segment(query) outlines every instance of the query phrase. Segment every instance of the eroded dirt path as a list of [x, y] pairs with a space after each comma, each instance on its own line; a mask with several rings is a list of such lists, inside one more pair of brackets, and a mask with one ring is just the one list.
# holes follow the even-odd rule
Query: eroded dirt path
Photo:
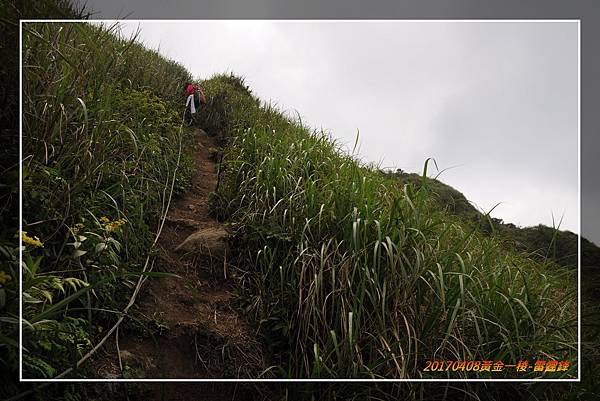
[[179, 278], [149, 278], [138, 298], [137, 311], [149, 327], [137, 333], [122, 328], [118, 341], [118, 350], [114, 341], [106, 347], [105, 357], [96, 365], [98, 376], [107, 378], [122, 377], [126, 374], [120, 366], [134, 376], [142, 375], [146, 378], [246, 378], [269, 377], [260, 375], [269, 366], [265, 354], [253, 330], [232, 306], [233, 290], [232, 283], [227, 277], [228, 234], [223, 224], [209, 215], [209, 194], [214, 191], [217, 183], [217, 166], [210, 153], [217, 147], [216, 139], [197, 129], [194, 134], [196, 138], [197, 148], [194, 154], [194, 169], [191, 188], [184, 196], [173, 200], [159, 243], [163, 250], [162, 255], [156, 262], [154, 270], [178, 274]]

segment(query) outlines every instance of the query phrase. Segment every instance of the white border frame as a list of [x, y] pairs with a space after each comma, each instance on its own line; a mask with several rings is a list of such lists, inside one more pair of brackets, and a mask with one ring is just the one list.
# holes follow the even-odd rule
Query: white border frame
[[292, 379], [285, 378], [273, 379], [191, 379], [178, 378], [158, 379], [37, 379], [23, 378], [22, 353], [22, 310], [23, 306], [22, 299], [23, 272], [22, 265], [22, 164], [23, 160], [22, 147], [22, 130], [23, 126], [22, 111], [22, 81], [23, 77], [22, 58], [23, 51], [22, 34], [22, 23], [77, 23], [162, 22], [174, 20], [148, 19], [19, 19], [19, 26], [19, 236], [19, 373], [19, 382], [26, 382], [235, 382], [361, 382], [365, 383], [388, 382], [533, 382], [581, 382], [581, 358], [581, 19], [575, 19], [403, 19], [255, 19], [225, 19], [221, 20], [211, 19], [198, 19], [192, 20], [197, 22], [210, 21], [258, 21], [281, 22], [424, 22], [461, 22], [465, 23], [476, 22], [577, 22], [578, 32], [578, 149], [578, 257], [577, 277], [578, 283], [577, 331], [578, 335], [577, 350], [577, 377], [560, 379], [552, 378], [516, 379], [511, 378], [485, 379], [444, 378], [436, 379]]

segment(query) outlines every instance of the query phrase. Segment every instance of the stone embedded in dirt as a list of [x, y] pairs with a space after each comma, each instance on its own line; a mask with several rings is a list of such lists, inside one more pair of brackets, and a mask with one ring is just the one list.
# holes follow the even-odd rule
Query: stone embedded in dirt
[[136, 357], [130, 352], [126, 350], [121, 350], [120, 352], [119, 350], [119, 355], [123, 363], [127, 364], [136, 361]]
[[206, 256], [223, 259], [227, 253], [229, 233], [222, 227], [211, 227], [198, 230], [187, 237], [175, 250], [179, 252], [194, 253], [192, 254]]

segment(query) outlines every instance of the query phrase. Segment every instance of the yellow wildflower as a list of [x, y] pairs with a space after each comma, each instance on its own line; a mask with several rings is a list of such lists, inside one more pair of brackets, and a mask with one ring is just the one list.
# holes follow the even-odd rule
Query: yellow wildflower
[[110, 219], [105, 216], [101, 216], [103, 217], [100, 217], [99, 221], [103, 223], [109, 223], [110, 221]]
[[4, 285], [9, 281], [11, 281], [11, 276], [5, 272], [4, 271], [0, 271], [0, 285]]
[[35, 247], [43, 247], [43, 244], [36, 235], [34, 238], [28, 236], [27, 234], [28, 233], [23, 231], [22, 234], [22, 240], [24, 244], [29, 245]]
[[111, 221], [107, 222], [104, 227], [107, 232], [112, 232], [116, 231], [122, 227], [125, 223], [125, 220], [123, 219], [118, 219], [120, 220]]

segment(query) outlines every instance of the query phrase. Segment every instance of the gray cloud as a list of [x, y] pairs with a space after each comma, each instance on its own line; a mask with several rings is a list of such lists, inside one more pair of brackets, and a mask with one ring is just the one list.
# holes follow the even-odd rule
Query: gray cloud
[[[142, 40], [152, 47], [160, 46], [161, 52], [185, 65], [191, 72], [203, 78], [228, 70], [244, 76], [260, 99], [275, 101], [283, 110], [297, 109], [306, 123], [316, 128], [323, 127], [343, 143], [352, 144], [358, 129], [361, 134], [360, 156], [367, 161], [380, 162], [382, 166], [397, 166], [409, 171], [420, 171], [427, 157], [435, 157], [441, 168], [460, 165], [442, 174], [442, 180], [457, 188], [478, 205], [488, 210], [499, 201], [504, 203], [492, 214], [520, 225], [552, 224], [551, 215], [564, 215], [563, 227], [578, 232], [577, 199], [577, 24], [572, 22], [426, 22], [194, 21], [140, 22]], [[131, 32], [139, 23], [124, 22], [124, 33]]]

